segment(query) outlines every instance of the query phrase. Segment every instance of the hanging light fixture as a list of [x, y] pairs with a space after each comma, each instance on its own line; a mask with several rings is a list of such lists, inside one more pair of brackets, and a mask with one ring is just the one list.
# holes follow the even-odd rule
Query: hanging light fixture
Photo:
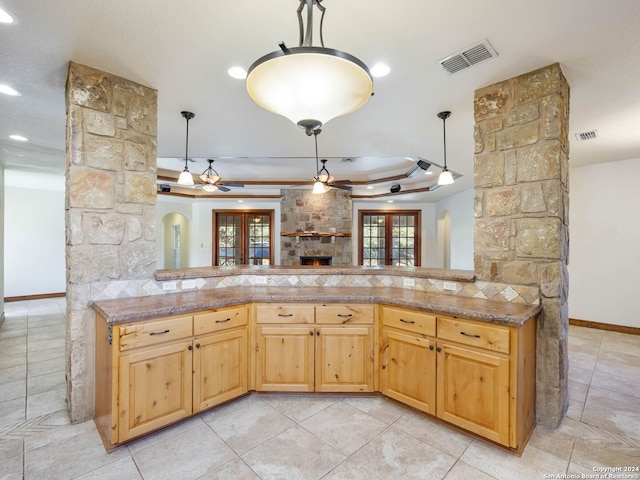
[[327, 160], [325, 159], [322, 160], [322, 169], [319, 168], [318, 152], [317, 137], [321, 131], [320, 129], [316, 129], [312, 132], [314, 136], [315, 147], [316, 169], [317, 173], [314, 177], [314, 183], [312, 193], [317, 194], [322, 194], [326, 192], [331, 188], [327, 184], [334, 179], [329, 173], [325, 165]]
[[[373, 93], [373, 80], [368, 67], [361, 61], [348, 53], [324, 47], [322, 27], [326, 8], [321, 5], [322, 0], [300, 0], [297, 12], [299, 27], [299, 47], [288, 48], [283, 41], [279, 44], [281, 51], [275, 51], [264, 56], [255, 61], [248, 70], [246, 85], [247, 90], [252, 99], [264, 109], [286, 117], [303, 129], [309, 135], [333, 118], [353, 112], [365, 104]], [[321, 47], [313, 46], [313, 9], [315, 5], [322, 13], [320, 24], [320, 37]], [[305, 31], [301, 12], [306, 5], [307, 11], [307, 22]]]
[[194, 183], [192, 175], [189, 171], [188, 166], [189, 157], [188, 156], [188, 147], [189, 125], [189, 121], [195, 117], [194, 113], [186, 111], [182, 111], [181, 114], [186, 120], [186, 136], [185, 159], [185, 166], [184, 170], [180, 174], [178, 180], [178, 184], [188, 186], [194, 185]]
[[438, 185], [449, 185], [455, 183], [451, 172], [447, 169], [446, 148], [446, 119], [451, 115], [451, 111], [444, 111], [437, 114], [438, 118], [442, 119], [443, 123], [443, 129], [444, 151], [444, 167], [438, 178]]

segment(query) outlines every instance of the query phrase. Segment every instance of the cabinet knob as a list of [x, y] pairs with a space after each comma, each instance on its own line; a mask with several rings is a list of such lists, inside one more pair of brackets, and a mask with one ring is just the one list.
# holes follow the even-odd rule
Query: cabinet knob
[[318, 336], [320, 336], [320, 332], [318, 329], [316, 332], [317, 337]]
[[192, 351], [193, 350], [193, 346], [191, 345], [189, 345], [188, 348], [189, 351]]
[[313, 331], [309, 331], [309, 335], [312, 336], [314, 335]]
[[433, 345], [429, 345], [429, 350], [433, 351], [434, 350], [434, 346]]
[[200, 343], [196, 343], [196, 348], [200, 349], [199, 348], [201, 347]]
[[441, 347], [437, 347], [436, 351], [439, 352], [443, 351], [442, 350]]

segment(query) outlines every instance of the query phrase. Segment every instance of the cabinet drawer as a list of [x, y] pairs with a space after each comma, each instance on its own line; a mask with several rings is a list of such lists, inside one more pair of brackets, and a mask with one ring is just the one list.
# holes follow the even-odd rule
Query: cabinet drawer
[[509, 327], [493, 324], [486, 324], [460, 319], [437, 317], [437, 330], [438, 338], [444, 339], [464, 344], [508, 354], [510, 350], [510, 334]]
[[374, 305], [322, 305], [316, 306], [315, 315], [316, 323], [331, 324], [373, 324], [374, 320]]
[[217, 310], [199, 314], [194, 316], [194, 335], [199, 335], [223, 330], [236, 327], [247, 325], [248, 321], [247, 307], [241, 307], [239, 308], [233, 308]]
[[257, 306], [257, 323], [314, 323], [314, 305], [292, 304], [272, 305], [266, 304]]
[[382, 309], [382, 322], [384, 326], [393, 327], [429, 336], [436, 336], [436, 316], [425, 313], [399, 308], [383, 306]]
[[120, 350], [123, 351], [144, 346], [151, 345], [192, 336], [192, 316], [181, 316], [159, 319], [155, 321], [142, 322], [121, 326], [119, 342]]

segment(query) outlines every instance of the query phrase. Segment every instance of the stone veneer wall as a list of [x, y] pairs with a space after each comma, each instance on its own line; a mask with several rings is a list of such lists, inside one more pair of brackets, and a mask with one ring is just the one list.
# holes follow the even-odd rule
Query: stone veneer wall
[[[282, 197], [281, 204], [281, 232], [299, 232], [306, 231], [350, 233], [352, 226], [352, 201], [350, 192], [333, 188], [324, 194], [313, 194], [311, 190], [295, 189], [281, 190]], [[299, 256], [332, 256], [332, 266], [352, 266], [352, 242], [351, 237], [335, 237], [335, 242], [329, 237], [299, 237], [299, 242], [296, 242], [296, 237], [281, 237], [281, 265], [300, 265]]]
[[[92, 286], [97, 282], [152, 278], [155, 266], [157, 92], [134, 82], [75, 63], [69, 63], [66, 97], [67, 115], [66, 226], [67, 312], [66, 362], [68, 407], [72, 422], [80, 422], [92, 418], [94, 410], [94, 370], [95, 314], [89, 306], [95, 292]], [[97, 288], [101, 298], [120, 296], [122, 291]]]
[[558, 426], [568, 406], [568, 359], [567, 344], [568, 322], [568, 277], [567, 273], [568, 243], [568, 150], [569, 87], [558, 63], [475, 91], [474, 111], [476, 123], [474, 173], [475, 197], [475, 270], [478, 280], [526, 285], [540, 285], [542, 311], [538, 324], [537, 347], [537, 414], [539, 423], [551, 427]]

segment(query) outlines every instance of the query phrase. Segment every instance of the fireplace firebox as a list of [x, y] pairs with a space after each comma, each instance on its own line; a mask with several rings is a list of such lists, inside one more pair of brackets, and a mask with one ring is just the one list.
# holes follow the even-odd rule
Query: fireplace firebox
[[332, 265], [332, 256], [300, 256], [300, 265], [305, 266], [327, 266]]

